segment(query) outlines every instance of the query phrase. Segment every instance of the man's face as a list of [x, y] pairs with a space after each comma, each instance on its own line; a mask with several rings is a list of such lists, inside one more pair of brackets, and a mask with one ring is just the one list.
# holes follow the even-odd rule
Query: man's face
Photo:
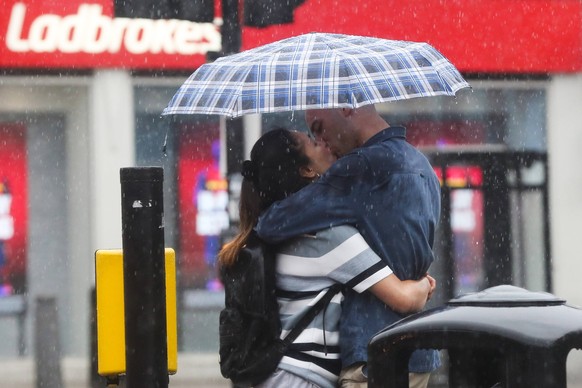
[[354, 149], [357, 145], [354, 129], [347, 117], [341, 109], [323, 109], [321, 110], [307, 110], [305, 113], [306, 124], [315, 138], [326, 143], [336, 157], [340, 157]]
[[316, 173], [322, 176], [337, 159], [323, 141], [313, 139], [313, 138], [302, 132], [293, 132], [293, 135], [297, 140], [302, 150], [310, 161], [309, 166]]

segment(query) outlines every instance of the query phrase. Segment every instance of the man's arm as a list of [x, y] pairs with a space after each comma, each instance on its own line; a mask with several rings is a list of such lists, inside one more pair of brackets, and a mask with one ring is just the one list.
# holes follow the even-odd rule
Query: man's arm
[[358, 154], [350, 154], [337, 161], [320, 179], [281, 201], [275, 203], [262, 214], [256, 227], [257, 232], [261, 238], [268, 242], [275, 243], [300, 235], [343, 224], [356, 224], [356, 204], [358, 200], [355, 194], [359, 187], [358, 183], [364, 170], [364, 162]]

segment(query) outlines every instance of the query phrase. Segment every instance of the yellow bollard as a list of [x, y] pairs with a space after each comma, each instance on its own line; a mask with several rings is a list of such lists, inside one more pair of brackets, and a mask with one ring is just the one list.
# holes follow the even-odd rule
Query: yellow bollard
[[[124, 287], [123, 266], [123, 253], [121, 249], [115, 250], [97, 250], [95, 256], [97, 327], [98, 373], [102, 376], [112, 376], [124, 374], [126, 370], [125, 355]], [[176, 296], [176, 275], [175, 252], [172, 248], [165, 248], [166, 313], [168, 368], [169, 374], [175, 374], [177, 370], [177, 319]]]

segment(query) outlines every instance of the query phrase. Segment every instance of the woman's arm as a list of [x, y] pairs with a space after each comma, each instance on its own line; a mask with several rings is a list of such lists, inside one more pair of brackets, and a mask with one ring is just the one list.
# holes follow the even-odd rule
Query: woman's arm
[[[317, 231], [316, 238], [298, 241], [301, 245], [301, 251], [310, 251], [308, 257], [302, 258], [297, 255], [300, 250], [297, 246], [290, 245], [291, 253], [278, 255], [278, 270], [287, 269], [292, 270], [294, 276], [299, 276], [306, 271], [312, 276], [317, 269], [313, 265], [320, 269], [320, 276], [328, 276], [335, 281], [344, 284], [349, 284], [352, 289], [359, 293], [370, 291], [379, 299], [397, 313], [406, 314], [417, 312], [423, 308], [436, 286], [436, 280], [427, 274], [421, 280], [407, 280], [401, 281], [370, 247], [357, 229], [348, 224]], [[319, 254], [318, 260], [314, 260], [315, 252]]]
[[415, 313], [423, 309], [427, 301], [431, 297], [436, 285], [436, 280], [428, 274], [419, 280], [401, 280], [393, 273], [371, 286], [369, 290], [377, 297], [396, 312], [403, 314]]

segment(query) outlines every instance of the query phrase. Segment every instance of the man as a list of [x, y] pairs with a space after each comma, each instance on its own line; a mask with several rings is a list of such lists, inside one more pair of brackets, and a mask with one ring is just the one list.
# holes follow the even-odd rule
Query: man
[[[417, 279], [426, 273], [434, 258], [432, 250], [436, 226], [440, 215], [440, 187], [438, 179], [427, 159], [405, 140], [405, 128], [391, 127], [377, 112], [373, 104], [356, 109], [344, 108], [307, 111], [305, 116], [308, 127], [316, 137], [323, 140], [340, 159], [317, 181], [284, 200], [271, 206], [259, 220], [257, 231], [263, 239], [274, 243], [302, 234], [342, 224], [351, 224], [356, 226], [369, 244], [387, 263], [400, 279]], [[367, 387], [367, 345], [372, 336], [388, 325], [402, 318], [369, 293], [360, 294], [348, 293], [342, 310], [341, 345], [343, 371], [340, 379], [341, 387]], [[434, 351], [415, 351], [409, 361], [410, 387], [426, 387], [431, 372], [439, 366], [438, 353]]]

